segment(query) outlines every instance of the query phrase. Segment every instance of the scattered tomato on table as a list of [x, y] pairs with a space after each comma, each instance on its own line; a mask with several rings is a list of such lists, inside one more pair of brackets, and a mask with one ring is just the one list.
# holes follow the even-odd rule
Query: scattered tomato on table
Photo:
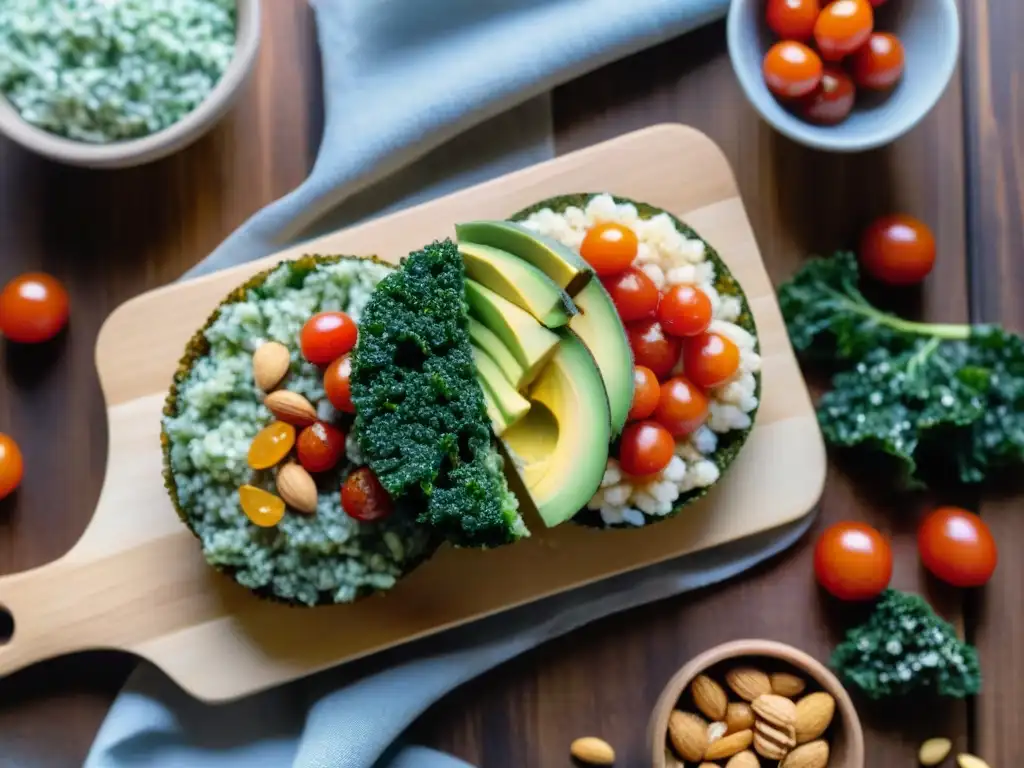
[[978, 587], [988, 582], [995, 570], [998, 559], [997, 547], [990, 529], [978, 515], [956, 507], [939, 507], [925, 517], [918, 529], [918, 549], [924, 566], [934, 575], [941, 580], [958, 587]]
[[6, 284], [0, 293], [0, 333], [12, 342], [28, 344], [42, 343], [55, 337], [67, 324], [69, 313], [69, 299], [66, 289], [56, 278], [44, 273], [28, 273], [16, 277]]
[[303, 355], [309, 362], [319, 366], [326, 366], [351, 351], [356, 343], [358, 334], [356, 324], [348, 314], [338, 311], [325, 311], [315, 315], [306, 322], [300, 334], [300, 345]]
[[19, 487], [23, 476], [24, 468], [23, 458], [18, 444], [9, 436], [0, 432], [0, 499], [7, 497]]
[[936, 258], [936, 245], [934, 237], [928, 226], [916, 218], [903, 214], [897, 214], [880, 217], [869, 225], [861, 237], [859, 259], [864, 270], [875, 279], [894, 286], [903, 286], [918, 283], [931, 272]]
[[840, 522], [829, 527], [819, 536], [814, 553], [814, 569], [819, 584], [832, 595], [843, 600], [867, 600], [878, 596], [888, 585], [892, 577], [893, 559], [890, 543], [880, 532], [868, 525], [856, 522]]
[[343, 509], [349, 516], [361, 522], [374, 522], [388, 517], [393, 509], [393, 501], [372, 470], [367, 467], [360, 467], [349, 475], [342, 486], [341, 499]]

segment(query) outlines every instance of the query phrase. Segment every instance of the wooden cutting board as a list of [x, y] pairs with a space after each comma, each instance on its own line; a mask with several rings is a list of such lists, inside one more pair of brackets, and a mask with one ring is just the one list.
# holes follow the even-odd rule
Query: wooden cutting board
[[[816, 420], [732, 173], [721, 151], [705, 135], [681, 125], [649, 128], [305, 244], [269, 258], [143, 294], [116, 309], [100, 332], [95, 356], [110, 421], [107, 472], [95, 515], [80, 541], [62, 559], [36, 569], [0, 579], [0, 603], [12, 613], [16, 627], [9, 643], [0, 648], [0, 673], [5, 674], [42, 659], [89, 648], [122, 649], [152, 661], [195, 697], [210, 701], [229, 700], [456, 625], [623, 572], [764, 531], [807, 515], [819, 499], [825, 476], [825, 452]], [[714, 245], [744, 287], [755, 315], [763, 354], [763, 395], [754, 430], [733, 467], [707, 497], [671, 520], [639, 530], [599, 531], [566, 524], [553, 530], [538, 530], [525, 542], [488, 552], [443, 549], [389, 593], [350, 605], [300, 610], [261, 600], [207, 566], [195, 539], [179, 521], [162, 486], [159, 436], [161, 404], [187, 340], [231, 289], [259, 270], [304, 253], [375, 254], [392, 261], [434, 239], [454, 235], [454, 222], [479, 218], [504, 218], [532, 203], [556, 194], [606, 191], [653, 204], [677, 214]]]

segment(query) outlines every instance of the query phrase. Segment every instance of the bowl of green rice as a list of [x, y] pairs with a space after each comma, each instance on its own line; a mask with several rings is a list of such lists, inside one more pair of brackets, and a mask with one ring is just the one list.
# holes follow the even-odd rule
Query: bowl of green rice
[[4, 0], [0, 5], [0, 132], [28, 149], [59, 162], [95, 168], [131, 167], [159, 159], [192, 143], [216, 123], [232, 105], [254, 67], [260, 42], [259, 0]]

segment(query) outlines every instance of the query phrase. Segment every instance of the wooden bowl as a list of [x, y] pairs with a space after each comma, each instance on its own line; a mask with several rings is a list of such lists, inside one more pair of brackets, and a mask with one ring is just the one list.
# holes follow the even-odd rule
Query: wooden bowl
[[[747, 639], [729, 642], [714, 647], [693, 658], [672, 677], [661, 693], [650, 718], [648, 732], [653, 768], [667, 768], [666, 755], [666, 738], [669, 716], [683, 697], [694, 678], [705, 671], [723, 669], [733, 665], [746, 664], [763, 669], [767, 672], [789, 671], [806, 678], [809, 692], [815, 690], [815, 686], [832, 695], [836, 702], [836, 712], [827, 734], [830, 747], [829, 768], [864, 768], [865, 762], [863, 732], [859, 718], [849, 695], [838, 680], [824, 665], [805, 653], [789, 645], [767, 640]], [[775, 765], [767, 761], [762, 761], [762, 765]], [[684, 706], [686, 710], [693, 711], [692, 707]]]

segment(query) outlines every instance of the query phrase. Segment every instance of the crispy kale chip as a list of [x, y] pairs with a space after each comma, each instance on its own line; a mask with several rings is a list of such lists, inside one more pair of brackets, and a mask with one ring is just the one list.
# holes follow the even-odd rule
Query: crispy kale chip
[[887, 589], [882, 595], [867, 623], [849, 630], [844, 641], [836, 647], [830, 663], [845, 684], [858, 690], [869, 699], [877, 699], [923, 693], [960, 699], [978, 693], [982, 681], [977, 651], [974, 647], [959, 640], [953, 627], [934, 613], [926, 601], [920, 596]]
[[464, 267], [456, 246], [449, 239], [408, 255], [400, 269], [379, 283], [362, 314], [358, 343], [352, 358], [351, 387], [361, 450], [389, 495], [416, 499], [423, 502], [419, 522], [431, 527], [457, 546], [497, 546], [527, 535], [516, 497], [509, 490], [502, 469], [502, 459], [495, 447], [471, 350], [464, 287]]

